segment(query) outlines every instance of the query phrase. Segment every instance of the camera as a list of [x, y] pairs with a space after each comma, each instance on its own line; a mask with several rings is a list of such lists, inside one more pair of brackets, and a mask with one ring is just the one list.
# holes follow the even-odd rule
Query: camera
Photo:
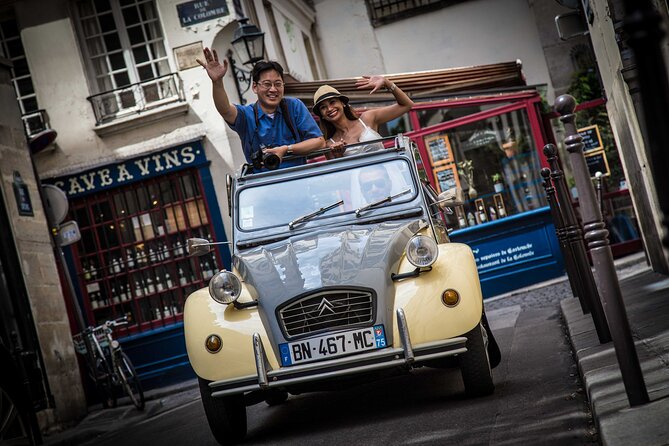
[[255, 170], [259, 171], [264, 167], [270, 170], [274, 170], [278, 168], [281, 162], [279, 156], [273, 153], [266, 153], [261, 150], [265, 147], [261, 145], [261, 149], [255, 152], [252, 156], [252, 163]]

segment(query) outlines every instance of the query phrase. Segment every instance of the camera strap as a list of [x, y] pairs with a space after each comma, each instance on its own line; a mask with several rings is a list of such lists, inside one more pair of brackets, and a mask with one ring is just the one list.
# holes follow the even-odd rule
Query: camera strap
[[[298, 138], [296, 130], [294, 126], [291, 118], [289, 114], [287, 104], [285, 98], [282, 98], [279, 105], [280, 106], [283, 118], [287, 126], [290, 131], [295, 142], [300, 142]], [[255, 134], [258, 135], [259, 123], [259, 117], [258, 104], [256, 101], [253, 105], [254, 116], [255, 120]]]

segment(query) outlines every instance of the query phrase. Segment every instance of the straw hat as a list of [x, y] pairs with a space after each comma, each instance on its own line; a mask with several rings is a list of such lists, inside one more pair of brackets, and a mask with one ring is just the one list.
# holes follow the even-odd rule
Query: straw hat
[[314, 105], [312, 109], [314, 113], [318, 116], [320, 116], [320, 113], [318, 109], [319, 103], [327, 99], [335, 97], [338, 98], [345, 104], [349, 103], [349, 99], [347, 96], [343, 95], [336, 89], [328, 85], [322, 85], [318, 89], [314, 95]]

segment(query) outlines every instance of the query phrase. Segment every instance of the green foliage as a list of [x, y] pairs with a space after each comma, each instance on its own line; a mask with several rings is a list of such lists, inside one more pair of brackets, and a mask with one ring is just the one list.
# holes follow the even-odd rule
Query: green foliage
[[[603, 145], [605, 150], [611, 172], [611, 177], [612, 185], [617, 185], [624, 176], [621, 164], [606, 109], [604, 105], [576, 112], [575, 124], [578, 129], [594, 125], [598, 126]], [[593, 69], [584, 69], [577, 72], [573, 75], [568, 93], [576, 99], [577, 104], [601, 98], [605, 95], [601, 88], [597, 74]]]

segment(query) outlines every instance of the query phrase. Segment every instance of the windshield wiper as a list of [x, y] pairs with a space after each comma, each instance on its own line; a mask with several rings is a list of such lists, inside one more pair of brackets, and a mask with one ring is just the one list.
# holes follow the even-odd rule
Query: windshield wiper
[[321, 208], [313, 212], [297, 218], [288, 224], [289, 229], [292, 230], [295, 225], [306, 222], [317, 216], [318, 216], [344, 203], [343, 199], [329, 205]]
[[393, 199], [411, 192], [411, 189], [407, 189], [397, 194], [388, 196], [384, 198], [373, 202], [366, 205], [355, 210], [356, 217], [359, 217], [362, 212], [378, 206], [385, 203], [392, 202]]

